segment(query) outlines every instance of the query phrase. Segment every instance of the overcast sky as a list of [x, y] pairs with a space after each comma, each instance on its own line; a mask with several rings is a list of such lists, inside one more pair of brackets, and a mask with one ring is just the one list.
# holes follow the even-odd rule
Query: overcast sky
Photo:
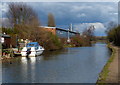
[[[104, 36], [105, 34], [106, 27], [108, 23], [112, 21], [116, 23], [117, 23], [118, 19], [118, 4], [117, 0], [115, 1], [117, 2], [53, 2], [25, 2], [34, 9], [38, 15], [42, 25], [47, 25], [47, 17], [48, 13], [52, 13], [54, 15], [57, 27], [61, 27], [62, 28], [67, 29], [72, 22], [75, 31], [77, 31], [81, 32], [86, 28], [91, 25], [94, 25], [96, 29], [95, 31], [95, 35], [100, 36]], [[0, 7], [2, 7], [2, 13], [3, 17], [2, 18], [6, 19], [6, 17], [5, 15], [7, 11], [8, 7], [6, 2], [3, 2], [1, 6], [0, 4]], [[8, 0], [4, 0], [6, 1]]]
[[120, 0], [2, 0], [2, 2], [22, 2], [20, 1], [25, 2], [118, 2]]

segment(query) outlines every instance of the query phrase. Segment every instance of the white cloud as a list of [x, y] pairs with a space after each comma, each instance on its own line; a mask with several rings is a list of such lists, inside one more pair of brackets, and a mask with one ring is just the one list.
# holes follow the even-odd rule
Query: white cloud
[[118, 13], [109, 13], [112, 15], [118, 15]]
[[104, 35], [105, 35], [106, 28], [103, 23], [95, 22], [97, 23], [86, 23], [78, 24], [74, 24], [74, 30], [77, 31], [78, 31], [82, 33], [85, 29], [87, 29], [91, 26], [93, 25], [95, 29], [95, 35], [99, 36]]
[[89, 24], [94, 26], [96, 30], [105, 30], [106, 29], [102, 23], [97, 22], [95, 23], [89, 23]]
[[81, 6], [73, 5], [72, 8], [73, 11], [78, 11], [88, 9], [92, 9], [92, 6], [82, 5]]

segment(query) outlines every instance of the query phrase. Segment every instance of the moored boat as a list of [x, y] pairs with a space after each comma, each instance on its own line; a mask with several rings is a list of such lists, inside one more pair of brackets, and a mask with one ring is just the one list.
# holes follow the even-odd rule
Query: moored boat
[[21, 55], [24, 56], [37, 56], [43, 53], [44, 49], [42, 46], [40, 46], [38, 42], [31, 42], [27, 44], [25, 48], [24, 46], [22, 50], [21, 51]]

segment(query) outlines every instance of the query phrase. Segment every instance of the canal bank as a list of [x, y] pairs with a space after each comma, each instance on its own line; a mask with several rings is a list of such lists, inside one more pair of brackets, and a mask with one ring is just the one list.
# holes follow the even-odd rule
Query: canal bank
[[120, 52], [119, 48], [115, 46], [109, 44], [108, 47], [109, 48], [111, 49], [112, 53], [112, 54], [108, 61], [107, 62], [107, 63], [104, 67], [100, 74], [99, 75], [99, 79], [98, 77], [97, 83], [118, 83], [118, 65], [119, 57], [118, 53]]

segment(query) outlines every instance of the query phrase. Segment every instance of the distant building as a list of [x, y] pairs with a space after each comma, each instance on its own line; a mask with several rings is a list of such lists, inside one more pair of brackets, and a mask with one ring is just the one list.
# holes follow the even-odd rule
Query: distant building
[[41, 26], [41, 27], [46, 29], [46, 30], [51, 32], [61, 38], [68, 38], [68, 36], [71, 37], [75, 36], [77, 34], [81, 34], [72, 30], [64, 29], [55, 27], [51, 27]]
[[4, 34], [0, 34], [0, 43], [2, 43], [3, 48], [10, 48], [11, 41], [11, 37], [8, 35]]

